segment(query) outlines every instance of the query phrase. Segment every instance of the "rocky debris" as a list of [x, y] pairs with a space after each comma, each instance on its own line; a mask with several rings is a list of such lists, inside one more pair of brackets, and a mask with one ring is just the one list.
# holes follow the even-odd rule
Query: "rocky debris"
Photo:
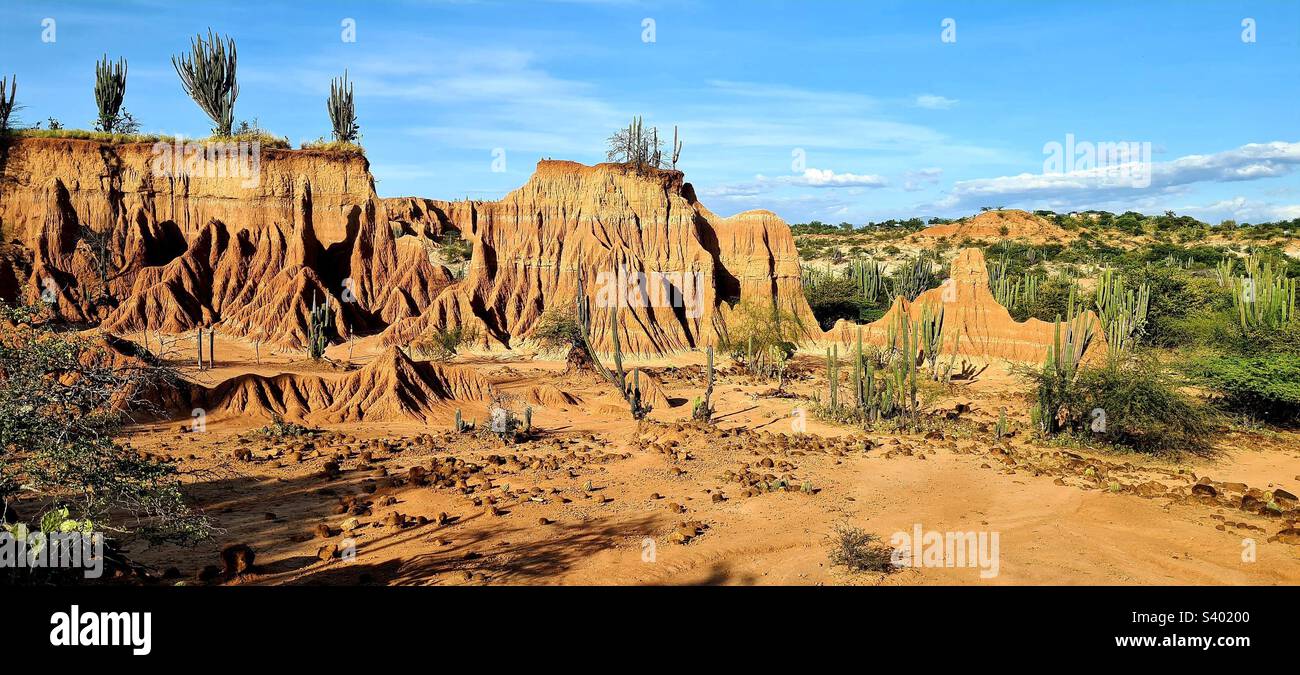
[[680, 544], [685, 544], [689, 543], [704, 533], [708, 526], [698, 521], [684, 521], [678, 523], [669, 537], [669, 542]]
[[1300, 529], [1293, 527], [1289, 527], [1277, 533], [1270, 541], [1276, 541], [1287, 544], [1300, 546]]

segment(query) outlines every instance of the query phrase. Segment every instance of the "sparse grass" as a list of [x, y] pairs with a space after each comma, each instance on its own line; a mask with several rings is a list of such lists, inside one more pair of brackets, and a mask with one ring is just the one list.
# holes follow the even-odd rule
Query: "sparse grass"
[[8, 131], [7, 135], [16, 138], [50, 138], [88, 140], [113, 144], [152, 143], [174, 143], [178, 141], [201, 143], [218, 142], [237, 143], [244, 142], [251, 143], [258, 142], [263, 148], [276, 149], [290, 149], [291, 145], [287, 138], [277, 137], [265, 132], [260, 132], [238, 134], [227, 137], [213, 136], [203, 139], [191, 139], [168, 135], [154, 134], [131, 134], [111, 133], [81, 129], [20, 129]]
[[365, 155], [365, 150], [361, 145], [351, 142], [332, 140], [322, 138], [315, 141], [304, 142], [300, 149], [307, 150], [330, 152], [344, 154]]
[[287, 137], [277, 137], [261, 130], [255, 130], [242, 133], [236, 133], [229, 136], [213, 136], [197, 141], [202, 143], [213, 142], [236, 143], [258, 143], [263, 149], [291, 149], [292, 146]]
[[856, 527], [841, 523], [836, 525], [828, 557], [833, 565], [846, 567], [850, 572], [868, 572], [887, 573], [893, 570], [891, 559], [891, 551], [881, 543], [878, 536]]
[[133, 134], [111, 133], [81, 129], [20, 129], [8, 131], [6, 135], [16, 138], [50, 138], [88, 140], [116, 144], [175, 142], [176, 137], [156, 134]]

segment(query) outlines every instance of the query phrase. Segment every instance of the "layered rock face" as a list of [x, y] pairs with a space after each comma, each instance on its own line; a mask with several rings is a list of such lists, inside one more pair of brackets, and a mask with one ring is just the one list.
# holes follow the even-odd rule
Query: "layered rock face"
[[164, 144], [109, 144], [73, 139], [18, 139], [4, 148], [0, 161], [0, 235], [32, 254], [19, 270], [10, 262], [6, 274], [25, 286], [24, 300], [53, 302], [56, 313], [71, 321], [97, 323], [110, 332], [145, 330], [177, 332], [214, 324], [224, 332], [296, 348], [305, 344], [312, 301], [330, 306], [332, 340], [345, 339], [352, 331], [380, 330], [390, 322], [418, 314], [451, 279], [445, 269], [432, 264], [419, 241], [397, 241], [375, 192], [367, 161], [361, 156], [267, 149], [200, 159], [190, 148]]
[[620, 306], [620, 344], [625, 351], [641, 354], [661, 354], [716, 343], [725, 332], [724, 304], [754, 297], [770, 302], [773, 296], [815, 325], [800, 289], [797, 253], [788, 227], [771, 213], [758, 211], [721, 219], [700, 205], [680, 172], [652, 170], [640, 173], [615, 163], [589, 166], [563, 161], [543, 161], [526, 184], [497, 202], [449, 202], [404, 200], [392, 207], [410, 214], [409, 221], [431, 232], [447, 226], [461, 231], [474, 245], [474, 256], [464, 280], [445, 290], [420, 317], [398, 322], [385, 335], [386, 344], [401, 344], [429, 330], [471, 324], [484, 338], [507, 346], [528, 337], [546, 308], [575, 305], [580, 286], [590, 306], [593, 340], [599, 349], [612, 348], [609, 307]]
[[[1007, 309], [998, 303], [989, 288], [985, 258], [979, 249], [962, 249], [951, 264], [950, 277], [942, 286], [922, 292], [912, 303], [900, 297], [883, 318], [862, 327], [863, 340], [882, 345], [886, 343], [890, 327], [896, 325], [901, 311], [918, 321], [927, 310], [933, 315], [943, 310], [943, 343], [941, 352], [945, 357], [953, 353], [953, 336], [957, 335], [957, 355], [986, 359], [999, 358], [1020, 361], [1042, 361], [1054, 340], [1055, 324], [1031, 318], [1024, 322], [1015, 322]], [[856, 342], [858, 325], [841, 320], [821, 337], [827, 341], [840, 343], [844, 350]], [[1091, 322], [1094, 333], [1087, 359], [1105, 350], [1105, 341], [1098, 318], [1090, 311], [1085, 313], [1085, 320]]]
[[[403, 345], [431, 330], [470, 325], [490, 348], [526, 344], [547, 308], [575, 308], [580, 293], [590, 310], [592, 338], [599, 350], [612, 349], [611, 308], [618, 308], [620, 346], [629, 354], [658, 355], [715, 344], [724, 338], [732, 304], [751, 300], [778, 303], [803, 319], [809, 341], [851, 341], [857, 328], [844, 322], [821, 334], [802, 294], [798, 254], [788, 226], [770, 211], [752, 211], [721, 218], [700, 204], [680, 172], [543, 160], [528, 182], [499, 201], [449, 202], [418, 198], [379, 199], [364, 156], [267, 149], [217, 170], [173, 145], [114, 145], [82, 140], [19, 138], [0, 150], [0, 296], [50, 302], [62, 317], [119, 334], [142, 330], [180, 333], [202, 326], [296, 350], [306, 343], [312, 303], [328, 306], [331, 340], [380, 332], [383, 346]], [[881, 343], [897, 311], [919, 316], [922, 306], [939, 302], [945, 307], [945, 334], [960, 327], [962, 355], [1040, 360], [1053, 336], [1051, 323], [1013, 321], [990, 293], [982, 255], [968, 249], [953, 262], [952, 283], [896, 305], [884, 319], [865, 328], [866, 338]], [[473, 245], [473, 258], [459, 281], [439, 263], [434, 241], [454, 229]]]

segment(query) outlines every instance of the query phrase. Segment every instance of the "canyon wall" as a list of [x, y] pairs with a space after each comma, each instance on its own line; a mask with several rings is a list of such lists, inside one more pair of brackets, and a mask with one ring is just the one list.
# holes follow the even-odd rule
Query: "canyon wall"
[[[619, 343], [628, 354], [659, 355], [717, 344], [726, 338], [727, 317], [737, 301], [776, 302], [802, 319], [809, 344], [850, 341], [858, 329], [843, 322], [823, 334], [802, 295], [799, 258], [789, 227], [773, 212], [757, 210], [721, 218], [702, 206], [681, 172], [543, 160], [527, 182], [498, 201], [444, 201], [413, 197], [380, 199], [363, 155], [266, 149], [241, 165], [204, 163], [167, 144], [113, 144], [67, 139], [10, 139], [0, 149], [0, 297], [47, 303], [64, 319], [119, 334], [143, 331], [182, 333], [201, 327], [290, 349], [303, 349], [311, 329], [310, 309], [314, 303], [328, 306], [331, 342], [377, 333], [383, 346], [405, 345], [432, 330], [470, 326], [486, 348], [525, 346], [545, 310], [576, 308], [580, 289], [590, 311], [593, 340], [600, 351], [613, 348], [610, 307], [619, 307]], [[918, 315], [923, 305], [943, 303], [947, 330], [962, 330], [962, 355], [1040, 360], [1052, 335], [1051, 323], [1013, 321], [988, 290], [983, 258], [973, 248], [957, 256], [950, 285], [924, 293], [914, 302], [900, 301], [886, 318], [864, 328], [866, 338], [880, 343], [897, 311]], [[473, 254], [460, 279], [444, 267], [437, 241], [454, 229], [473, 245]]]
[[590, 304], [593, 339], [599, 350], [613, 347], [608, 306], [620, 305], [620, 343], [625, 352], [659, 354], [716, 344], [725, 334], [725, 306], [752, 298], [769, 303], [773, 297], [806, 320], [812, 337], [815, 322], [800, 289], [798, 258], [789, 228], [769, 211], [753, 211], [722, 219], [700, 205], [681, 172], [649, 169], [639, 172], [616, 163], [588, 166], [566, 161], [542, 161], [528, 182], [499, 201], [449, 202], [430, 200], [385, 200], [391, 211], [407, 214], [407, 222], [432, 233], [451, 226], [473, 242], [475, 254], [462, 281], [446, 290], [418, 317], [398, 322], [383, 336], [387, 344], [401, 344], [431, 329], [468, 324], [489, 340], [509, 345], [528, 338], [545, 309], [575, 305], [580, 283]]
[[8, 267], [0, 278], [11, 278], [23, 300], [51, 304], [54, 312], [72, 322], [98, 324], [112, 333], [145, 330], [175, 333], [215, 325], [219, 331], [293, 348], [305, 344], [312, 302], [329, 305], [332, 322], [328, 337], [337, 342], [355, 331], [379, 330], [391, 322], [417, 314], [451, 280], [445, 269], [434, 265], [418, 241], [397, 242], [375, 191], [367, 160], [360, 155], [267, 149], [237, 161], [202, 161], [169, 144], [112, 144], [70, 139], [14, 139], [0, 149], [0, 234], [8, 247], [24, 253], [0, 258]]

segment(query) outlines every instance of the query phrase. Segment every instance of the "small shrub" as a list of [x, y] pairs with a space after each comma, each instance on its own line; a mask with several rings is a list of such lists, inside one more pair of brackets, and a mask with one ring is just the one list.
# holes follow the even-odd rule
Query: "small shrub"
[[566, 373], [576, 371], [595, 371], [594, 358], [589, 352], [576, 311], [570, 307], [567, 302], [547, 309], [541, 316], [528, 336], [542, 349], [550, 351], [564, 351], [566, 355]]
[[420, 356], [437, 361], [448, 361], [455, 357], [462, 347], [473, 344], [481, 337], [479, 331], [470, 325], [462, 324], [454, 327], [442, 327], [430, 331], [419, 339], [411, 343], [411, 348]]
[[319, 431], [293, 422], [287, 422], [276, 415], [270, 424], [259, 429], [256, 433], [270, 439], [276, 440], [288, 438], [297, 438], [313, 436]]
[[828, 559], [833, 565], [846, 567], [850, 572], [874, 572], [887, 573], [893, 570], [890, 549], [881, 544], [878, 536], [867, 532], [859, 528], [843, 524], [836, 524]]
[[465, 240], [460, 232], [456, 230], [448, 230], [439, 238], [439, 249], [445, 262], [454, 265], [469, 261], [472, 256], [472, 247], [469, 242]]
[[728, 322], [727, 336], [723, 348], [733, 359], [749, 365], [756, 357], [778, 352], [788, 360], [804, 337], [805, 328], [798, 316], [769, 302], [754, 300], [748, 300], [736, 306]]

